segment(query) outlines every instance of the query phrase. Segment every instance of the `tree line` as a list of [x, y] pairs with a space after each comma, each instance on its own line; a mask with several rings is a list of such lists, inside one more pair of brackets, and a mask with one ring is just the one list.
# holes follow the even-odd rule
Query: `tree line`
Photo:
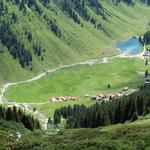
[[128, 5], [129, 5], [133, 6], [135, 3], [135, 1], [133, 0], [112, 0], [112, 2], [116, 5], [117, 5], [121, 2], [123, 2], [127, 4]]
[[[116, 5], [117, 5], [121, 2], [123, 2], [127, 4], [128, 5], [134, 6], [135, 2], [136, 4], [135, 0], [112, 0], [112, 2]], [[140, 1], [149, 5], [150, 5], [150, 0], [138, 0]]]
[[31, 115], [24, 114], [26, 113], [20, 108], [15, 107], [17, 106], [9, 107], [5, 107], [1, 105], [0, 106], [0, 119], [3, 119], [9, 121], [14, 121], [23, 123], [23, 124], [25, 127], [26, 128], [33, 131], [33, 130], [37, 129], [41, 129], [40, 123], [38, 119], [36, 119]]
[[141, 2], [143, 2], [149, 5], [150, 5], [150, 0], [141, 0]]
[[19, 10], [22, 11], [24, 11], [26, 14], [27, 10], [27, 7], [26, 6], [30, 7], [29, 8], [34, 10], [40, 15], [43, 13], [41, 8], [38, 4], [36, 0], [7, 0], [11, 2], [12, 2], [17, 5], [19, 6]]
[[32, 55], [30, 51], [25, 48], [25, 47], [22, 42], [18, 40], [15, 34], [11, 31], [10, 24], [11, 23], [4, 21], [6, 20], [0, 20], [0, 40], [3, 45], [7, 47], [9, 52], [13, 57], [14, 59], [18, 59], [20, 64], [21, 64], [22, 67], [30, 66], [30, 64], [32, 61]]
[[[38, 0], [13, 0], [14, 3], [19, 6], [19, 10], [25, 12], [23, 13], [27, 13], [26, 6], [33, 10], [34, 10], [41, 16], [43, 13], [41, 8], [37, 1]], [[46, 19], [46, 21], [49, 23], [47, 23], [50, 28], [50, 29], [55, 35], [56, 36], [60, 38], [62, 34], [61, 31], [56, 23], [56, 21], [51, 19], [52, 20], [47, 20], [47, 17], [48, 16], [44, 15], [44, 19]], [[47, 7], [46, 4], [47, 6], [50, 2], [50, 0], [40, 0], [40, 1], [43, 5]], [[31, 34], [29, 34], [28, 37], [31, 38]], [[38, 54], [39, 56], [39, 53]]]
[[139, 117], [137, 116], [145, 115], [149, 113], [150, 113], [150, 85], [146, 84], [142, 86], [141, 86], [139, 91], [135, 92], [130, 95], [111, 101], [107, 102], [98, 102], [92, 106], [88, 107], [84, 105], [74, 105], [72, 108], [71, 106], [60, 108], [62, 109], [57, 109], [54, 114], [54, 124], [58, 124], [61, 123], [61, 118], [62, 116], [66, 120], [67, 128], [95, 128], [100, 126], [104, 126], [112, 124], [123, 123], [126, 121], [131, 120], [136, 120], [134, 119]]
[[144, 34], [143, 38], [144, 42], [146, 45], [150, 44], [150, 31], [148, 31]]
[[83, 25], [80, 20], [80, 18], [81, 16], [84, 20], [89, 22], [94, 25], [95, 28], [99, 29], [103, 29], [104, 27], [102, 28], [98, 25], [101, 23], [98, 23], [96, 19], [92, 16], [90, 14], [87, 9], [88, 7], [92, 9], [96, 14], [101, 16], [103, 20], [108, 21], [107, 16], [108, 14], [101, 4], [100, 1], [96, 0], [85, 0], [87, 1], [81, 0], [71, 0], [73, 1], [67, 0], [65, 0], [61, 1], [57, 0], [53, 3], [57, 3], [55, 4], [68, 16], [74, 20], [74, 22], [75, 22], [83, 27]]
[[[17, 14], [13, 12], [14, 13], [10, 13], [8, 12], [8, 8], [5, 4], [4, 1], [1, 1], [0, 4], [0, 42], [3, 46], [7, 47], [7, 49], [12, 57], [16, 60], [18, 60], [20, 64], [23, 68], [29, 68], [32, 70], [33, 70], [32, 61], [33, 61], [32, 54], [31, 50], [27, 48], [27, 47], [24, 43], [21, 38], [19, 38], [18, 34], [13, 32], [12, 28], [14, 24], [18, 22]], [[24, 29], [22, 34], [20, 35], [24, 38], [31, 44], [33, 51], [36, 56], [41, 57], [39, 58], [42, 62], [44, 59], [45, 48], [44, 50], [39, 43], [40, 42], [35, 42], [31, 31]], [[10, 1], [17, 4], [22, 1]]]

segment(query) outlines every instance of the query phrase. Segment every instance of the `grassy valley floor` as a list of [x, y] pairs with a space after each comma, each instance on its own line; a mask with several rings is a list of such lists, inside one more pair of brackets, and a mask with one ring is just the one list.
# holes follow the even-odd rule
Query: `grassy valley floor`
[[[109, 59], [107, 63], [88, 65], [80, 65], [73, 67], [61, 69], [54, 72], [48, 74], [42, 78], [38, 80], [27, 83], [18, 84], [9, 87], [7, 92], [5, 93], [5, 97], [9, 99], [24, 103], [30, 103], [34, 106], [39, 108], [43, 112], [47, 115], [52, 115], [55, 109], [68, 105], [79, 104], [83, 103], [89, 105], [94, 103], [84, 96], [87, 94], [91, 95], [93, 94], [110, 93], [121, 92], [125, 86], [132, 88], [137, 88], [137, 85], [143, 84], [145, 77], [145, 70], [149, 68], [149, 66], [145, 66], [145, 61], [138, 58], [112, 58], [114, 59]], [[60, 96], [74, 96], [78, 100], [68, 102], [52, 103], [51, 100], [52, 97], [58, 97]], [[112, 86], [109, 90], [107, 86], [109, 84]]]

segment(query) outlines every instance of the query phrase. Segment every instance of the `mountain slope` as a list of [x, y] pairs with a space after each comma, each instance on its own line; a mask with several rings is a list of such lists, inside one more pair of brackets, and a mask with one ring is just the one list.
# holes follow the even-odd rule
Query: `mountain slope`
[[[13, 81], [17, 79], [20, 80], [32, 76], [36, 73], [43, 70], [45, 68], [52, 68], [62, 64], [66, 64], [93, 59], [116, 54], [118, 50], [114, 50], [114, 45], [116, 40], [126, 38], [130, 36], [143, 34], [147, 28], [150, 17], [149, 16], [150, 11], [149, 7], [138, 2], [133, 6], [129, 6], [125, 3], [120, 3], [116, 6], [110, 1], [99, 1], [95, 0], [95, 4], [88, 0], [79, 7], [77, 1], [37, 1], [27, 1], [26, 3], [18, 0], [8, 1], [1, 0], [1, 17], [0, 21], [1, 37], [0, 36], [2, 45], [0, 47], [1, 51], [0, 56], [0, 64], [2, 69], [0, 71], [0, 81]], [[64, 6], [66, 2], [69, 6], [68, 9]], [[9, 36], [6, 35], [7, 31]]]
[[[57, 134], [53, 135], [52, 136], [50, 131], [46, 131], [46, 134], [40, 133], [34, 133], [24, 129], [22, 125], [12, 122], [0, 121], [1, 125], [0, 126], [0, 132], [1, 142], [0, 149], [5, 150], [7, 149], [12, 150], [21, 150], [19, 149], [28, 150], [54, 150], [52, 149], [59, 150], [74, 150], [78, 149], [85, 150], [98, 150], [102, 149], [105, 150], [112, 149], [112, 148], [116, 150], [134, 150], [136, 146], [139, 149], [148, 149], [150, 148], [149, 139], [150, 139], [149, 134], [150, 128], [149, 126], [150, 120], [148, 115], [148, 118], [142, 118], [134, 122], [130, 123], [114, 125], [111, 126], [94, 129], [83, 129], [67, 130], [61, 131]], [[21, 132], [22, 137], [21, 138], [18, 142], [14, 141], [14, 142], [10, 141], [8, 137], [9, 137], [10, 133], [11, 133], [15, 134], [17, 131]], [[9, 125], [10, 122], [13, 125]]]

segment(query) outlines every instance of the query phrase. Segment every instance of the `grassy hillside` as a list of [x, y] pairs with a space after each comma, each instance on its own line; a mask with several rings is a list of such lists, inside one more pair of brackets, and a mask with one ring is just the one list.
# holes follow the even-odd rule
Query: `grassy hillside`
[[[76, 23], [71, 17], [60, 9], [61, 4], [55, 2], [51, 3], [49, 7], [44, 6], [41, 2], [37, 0], [37, 5], [39, 9], [43, 12], [40, 14], [35, 10], [34, 6], [29, 7], [28, 5], [25, 5], [27, 11], [20, 10], [20, 6], [14, 2], [9, 1], [3, 1], [9, 12], [4, 15], [4, 19], [8, 21], [8, 22], [12, 22], [10, 18], [13, 13], [17, 20], [10, 24], [10, 30], [15, 36], [18, 41], [24, 45], [25, 49], [31, 52], [33, 61], [32, 62], [32, 72], [30, 67], [22, 68], [19, 63], [18, 59], [14, 60], [5, 47], [5, 45], [0, 47], [1, 51], [5, 51], [2, 53], [0, 53], [0, 63], [1, 67], [0, 74], [0, 82], [9, 81], [20, 80], [32, 76], [36, 73], [41, 71], [45, 68], [53, 68], [60, 65], [65, 64], [70, 64], [76, 62], [99, 58], [101, 57], [113, 55], [117, 53], [117, 50], [114, 49], [114, 45], [116, 41], [120, 39], [124, 39], [134, 35], [139, 35], [144, 33], [148, 27], [148, 23], [150, 19], [149, 15], [150, 11], [149, 7], [137, 2], [134, 7], [128, 6], [124, 3], [120, 3], [120, 4], [116, 6], [109, 0], [100, 2], [104, 10], [104, 14], [105, 20], [101, 14], [96, 13], [94, 8], [87, 4], [86, 5], [87, 10], [91, 17], [93, 17], [96, 22], [100, 24], [100, 29], [95, 28], [91, 21], [87, 21], [81, 16], [77, 10], [74, 10], [80, 20], [81, 24]], [[62, 33], [61, 37], [57, 37], [51, 29], [48, 23], [50, 20], [54, 21], [56, 25]], [[33, 46], [35, 44], [41, 47], [41, 56], [37, 56], [34, 51]], [[32, 40], [29, 42], [29, 32], [32, 36]]]
[[[20, 66], [9, 54], [8, 52], [3, 52], [5, 53], [0, 53], [0, 62], [1, 60], [0, 66], [1, 70], [0, 68], [0, 79], [4, 79], [0, 81], [4, 83], [9, 80], [10, 82], [14, 81], [21, 80], [26, 77], [28, 76], [31, 77], [34, 73], [29, 72], [29, 71], [22, 68]], [[1, 50], [1, 46], [0, 44], [0, 48]], [[7, 74], [6, 72], [7, 70]]]
[[[27, 132], [28, 131], [24, 132], [26, 130], [22, 127], [16, 131], [20, 131], [22, 135], [22, 137], [19, 142], [12, 142], [8, 140], [8, 137], [9, 133], [15, 133], [15, 130], [13, 129], [8, 132], [9, 131], [6, 126], [3, 130], [1, 129], [0, 128], [0, 132], [1, 142], [0, 149], [11, 150], [17, 150], [21, 149], [26, 150], [50, 150], [48, 149], [54, 150], [52, 149], [59, 150], [74, 150], [78, 149], [83, 150], [106, 150], [110, 149], [119, 150], [135, 150], [135, 147], [139, 149], [146, 150], [150, 149], [149, 139], [150, 141], [149, 132], [150, 130], [149, 125], [150, 121], [149, 116], [147, 116], [143, 118], [143, 117], [136, 121], [131, 123], [120, 124], [111, 126], [94, 129], [84, 129], [66, 130], [62, 131], [55, 135], [49, 135], [50, 131], [46, 130], [46, 134], [40, 133], [39, 134], [35, 133]], [[13, 126], [18, 126], [17, 124], [13, 124]], [[2, 124], [7, 124], [3, 121], [4, 123]]]
[[14, 134], [19, 131], [20, 132], [23, 134], [25, 134], [32, 133], [24, 127], [23, 124], [17, 123], [13, 121], [9, 121], [1, 120], [0, 118], [0, 138], [1, 136], [0, 144], [0, 148], [1, 150], [3, 146], [3, 148], [6, 146], [4, 146], [9, 140], [9, 136], [10, 134]]

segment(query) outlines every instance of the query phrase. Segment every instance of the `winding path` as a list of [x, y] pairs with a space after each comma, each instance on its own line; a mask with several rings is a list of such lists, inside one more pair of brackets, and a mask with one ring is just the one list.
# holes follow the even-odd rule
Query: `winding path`
[[[8, 87], [14, 85], [24, 83], [30, 82], [41, 79], [43, 77], [47, 75], [47, 73], [51, 73], [57, 71], [57, 70], [66, 68], [73, 67], [79, 65], [83, 65], [88, 64], [92, 65], [93, 64], [107, 63], [108, 62], [108, 58], [102, 58], [104, 59], [97, 61], [99, 60], [94, 60], [83, 62], [73, 64], [69, 65], [65, 65], [51, 70], [49, 69], [46, 71], [28, 80], [21, 81], [12, 83], [8, 83], [4, 85], [3, 86], [2, 93], [1, 91], [0, 98], [0, 104], [6, 103], [7, 104], [10, 106], [14, 106], [14, 105], [18, 107], [23, 107], [26, 112], [31, 113], [36, 117], [41, 119], [40, 120], [42, 123], [42, 127], [45, 129], [47, 129], [48, 118], [44, 116], [41, 112], [37, 111], [33, 111], [33, 109], [29, 106], [36, 103], [20, 103], [14, 102], [16, 101], [11, 102], [8, 100], [4, 98], [4, 93], [7, 91]], [[37, 103], [35, 104], [42, 105], [46, 103], [44, 103]]]
[[[108, 63], [108, 60], [119, 57], [128, 58], [133, 58], [137, 57], [143, 59], [144, 59], [144, 56], [143, 55], [146, 49], [144, 45], [144, 49], [143, 52], [137, 55], [131, 56], [127, 56], [123, 54], [121, 54], [111, 57], [106, 57], [102, 59], [98, 60], [92, 60], [84, 62], [76, 63], [74, 64], [61, 66], [57, 68], [53, 69], [52, 70], [48, 69], [44, 72], [28, 80], [21, 81], [12, 83], [8, 83], [4, 85], [3, 86], [2, 91], [0, 95], [0, 104], [5, 103], [9, 104], [10, 105], [23, 106], [25, 110], [26, 111], [34, 114], [35, 115], [40, 117], [41, 119], [42, 117], [42, 122], [44, 130], [45, 129], [47, 129], [47, 126], [48, 118], [46, 118], [43, 114], [38, 111], [33, 111], [30, 106], [32, 103], [18, 103], [14, 101], [12, 102], [7, 101], [4, 97], [4, 93], [7, 91], [8, 87], [14, 85], [24, 83], [30, 82], [41, 79], [43, 77], [47, 75], [47, 73], [51, 73], [61, 69], [63, 69], [76, 66], [79, 65], [83, 65], [90, 64], [88, 65], [97, 64]], [[35, 103], [39, 105], [45, 104], [46, 103]]]
[[42, 73], [41, 73], [38, 75], [30, 79], [22, 81], [11, 83], [7, 83], [4, 85], [3, 86], [2, 93], [1, 91], [0, 98], [0, 103], [2, 103], [4, 98], [4, 94], [7, 90], [9, 86], [15, 85], [17, 84], [26, 83], [41, 79], [43, 77], [47, 75], [47, 73], [51, 73], [61, 69], [63, 69], [77, 66], [78, 65], [82, 65], [91, 64], [89, 65], [96, 64], [107, 63], [108, 61], [108, 59], [113, 59], [114, 57], [118, 57], [116, 56], [109, 58], [104, 58], [101, 60], [92, 60], [84, 62], [77, 63], [69, 65], [65, 65], [51, 70], [49, 69], [46, 71]]

